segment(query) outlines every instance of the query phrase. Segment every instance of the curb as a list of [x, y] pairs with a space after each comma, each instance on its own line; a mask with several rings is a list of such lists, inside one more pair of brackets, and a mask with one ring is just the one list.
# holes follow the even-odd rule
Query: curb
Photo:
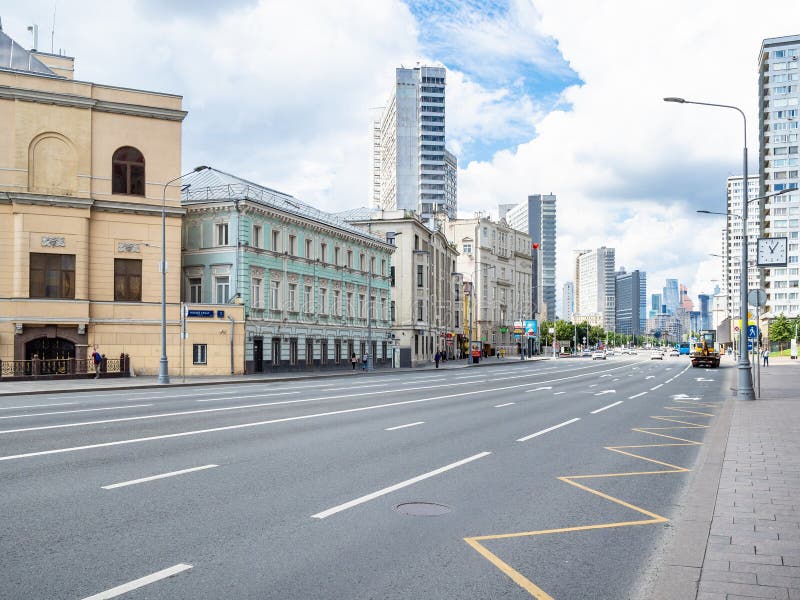
[[[714, 514], [722, 469], [736, 400], [733, 394], [726, 399], [701, 448], [691, 478], [684, 489], [682, 503], [678, 513], [671, 521], [672, 528], [663, 550], [664, 554], [652, 583], [643, 598], [679, 600], [696, 600], [699, 583]], [[732, 379], [735, 372], [727, 376]]]
[[[266, 377], [246, 379], [239, 379], [232, 375], [230, 379], [222, 380], [180, 382], [172, 382], [168, 384], [150, 383], [126, 385], [114, 385], [99, 387], [93, 386], [74, 388], [61, 388], [20, 391], [0, 391], [0, 398], [14, 396], [40, 395], [47, 394], [129, 390], [139, 390], [169, 387], [184, 387], [241, 384], [255, 384], [274, 383], [292, 381], [300, 381], [347, 376], [353, 371], [343, 369], [336, 372], [291, 376]], [[493, 362], [487, 359], [478, 364], [470, 364], [442, 367], [438, 370], [446, 370], [489, 367], [523, 364], [545, 360], [545, 358], [535, 358], [522, 361], [511, 361]], [[437, 369], [430, 367], [405, 368], [373, 370], [368, 376], [379, 374], [390, 373], [436, 371]], [[119, 378], [124, 380], [129, 378]]]

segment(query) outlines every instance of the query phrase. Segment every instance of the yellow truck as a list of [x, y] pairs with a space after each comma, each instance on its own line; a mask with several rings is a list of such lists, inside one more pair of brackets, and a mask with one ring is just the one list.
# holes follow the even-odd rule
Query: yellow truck
[[715, 344], [716, 336], [716, 331], [702, 331], [694, 346], [691, 355], [690, 354], [692, 367], [718, 368], [720, 364], [720, 354]]

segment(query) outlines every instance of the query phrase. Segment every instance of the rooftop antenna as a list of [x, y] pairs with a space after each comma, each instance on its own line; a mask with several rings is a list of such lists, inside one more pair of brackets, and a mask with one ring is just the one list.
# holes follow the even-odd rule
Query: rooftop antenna
[[54, 4], [53, 19], [51, 33], [51, 54], [55, 53], [54, 52], [54, 34], [55, 30], [56, 12], [56, 0], [54, 0]]

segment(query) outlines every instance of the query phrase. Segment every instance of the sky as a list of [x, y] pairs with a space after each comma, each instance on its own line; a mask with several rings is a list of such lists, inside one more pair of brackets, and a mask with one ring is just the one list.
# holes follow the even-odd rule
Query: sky
[[768, 4], [743, 0], [673, 0], [666, 2], [571, 0], [337, 0], [171, 0], [29, 0], [24, 3], [1, 0], [0, 11], [4, 31], [28, 48], [33, 41], [25, 26], [38, 23], [40, 49], [50, 51], [55, 8], [54, 51], [76, 56], [76, 79], [181, 94], [189, 114], [183, 128], [183, 169], [204, 163], [291, 194], [322, 209], [335, 211], [367, 205], [370, 196], [371, 168], [370, 108], [383, 105], [391, 91], [395, 67], [439, 63], [447, 67], [447, 144], [459, 157], [458, 199], [460, 216], [496, 211], [497, 205], [523, 202], [530, 193], [553, 193], [558, 196], [557, 297], [573, 272], [573, 249], [615, 247], [617, 267], [647, 272], [648, 294], [660, 292], [667, 276], [687, 284], [690, 296], [711, 292], [722, 275], [719, 258], [724, 218], [697, 214], [698, 208], [725, 212], [725, 180], [742, 172], [742, 118], [734, 111], [662, 102], [666, 95], [737, 106], [746, 112], [750, 173], [757, 173], [757, 60], [762, 39], [800, 33], [800, 1], [772, 0]]

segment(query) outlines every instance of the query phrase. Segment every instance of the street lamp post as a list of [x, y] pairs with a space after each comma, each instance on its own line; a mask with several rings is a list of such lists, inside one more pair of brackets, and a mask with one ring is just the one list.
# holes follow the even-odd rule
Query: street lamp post
[[[747, 199], [747, 187], [745, 181], [744, 188], [743, 215], [704, 210], [697, 210], [696, 213], [726, 216], [733, 216], [742, 220], [742, 250], [740, 270], [740, 324], [739, 357], [740, 380], [741, 384], [741, 367], [742, 361], [741, 356], [747, 346], [747, 325], [748, 321], [747, 300], [747, 294], [749, 286], [749, 268], [751, 263], [748, 259], [748, 249], [749, 241], [747, 235], [747, 211], [749, 203], [781, 195], [793, 191], [792, 189], [787, 189], [755, 198]], [[715, 254], [709, 255], [730, 260], [730, 258]], [[749, 358], [745, 357], [745, 361], [749, 368]], [[750, 377], [750, 385], [752, 390], [752, 376]], [[744, 399], [755, 399], [754, 393], [752, 398]]]
[[[755, 400], [755, 395], [750, 367], [749, 356], [743, 349], [747, 347], [747, 280], [745, 271], [745, 279], [740, 281], [740, 318], [742, 324], [740, 328], [740, 348], [738, 364], [738, 374], [737, 397], [744, 400]], [[748, 163], [746, 123], [746, 117], [743, 111], [736, 106], [690, 101], [675, 97], [666, 97], [663, 101], [685, 104], [691, 104], [730, 109], [739, 112], [743, 120], [743, 165], [742, 169], [743, 177], [742, 228], [742, 266], [746, 270], [748, 254], [747, 219], [748, 205], [747, 191], [748, 187]]]
[[198, 166], [190, 172], [170, 180], [163, 185], [161, 220], [161, 246], [162, 252], [160, 269], [161, 271], [161, 356], [159, 366], [158, 384], [169, 384], [170, 382], [168, 371], [168, 362], [166, 346], [166, 273], [167, 269], [166, 256], [166, 189], [172, 183], [179, 180], [192, 173], [201, 171], [211, 168], [207, 166]]

